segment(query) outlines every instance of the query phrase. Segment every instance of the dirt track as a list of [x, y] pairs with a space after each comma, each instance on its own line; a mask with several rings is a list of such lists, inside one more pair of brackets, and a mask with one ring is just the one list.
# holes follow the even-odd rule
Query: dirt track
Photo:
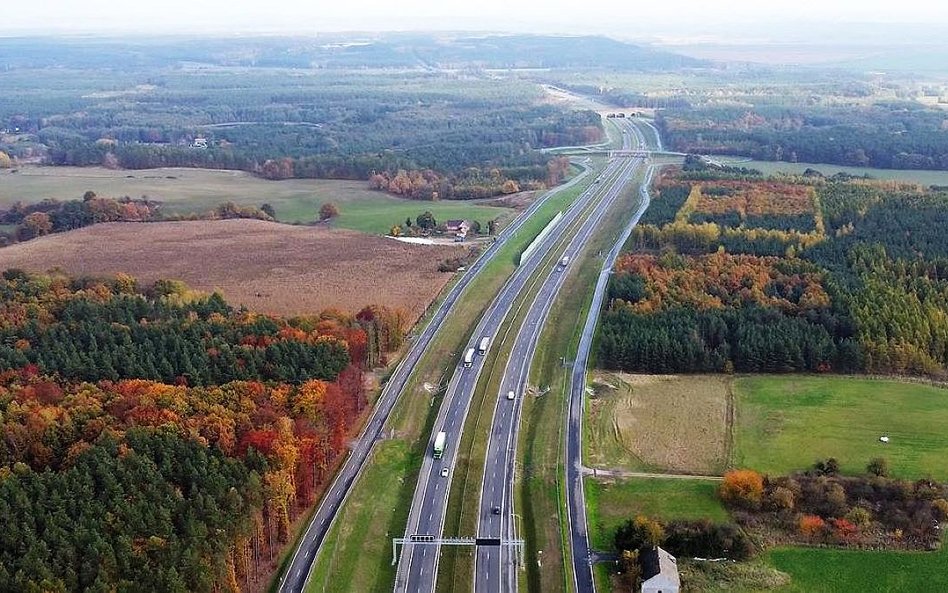
[[253, 220], [227, 220], [150, 223], [108, 223], [50, 236], [0, 249], [0, 269], [15, 267], [41, 272], [57, 267], [73, 275], [101, 275], [126, 272], [147, 283], [163, 277], [183, 280], [192, 287], [204, 291], [220, 290], [229, 301], [255, 310], [283, 314], [315, 313], [330, 306], [351, 312], [374, 303], [403, 308], [414, 316], [419, 315], [452, 275], [436, 271], [440, 261], [464, 249], [456, 246], [417, 246], [351, 231], [287, 225]]

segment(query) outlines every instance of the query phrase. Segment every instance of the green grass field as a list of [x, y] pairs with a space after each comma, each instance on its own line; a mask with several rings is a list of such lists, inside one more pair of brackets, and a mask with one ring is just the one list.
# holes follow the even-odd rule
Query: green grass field
[[638, 515], [643, 515], [664, 520], [709, 518], [715, 521], [727, 521], [728, 514], [717, 497], [718, 482], [675, 479], [634, 479], [611, 481], [602, 481], [588, 477], [585, 481], [586, 502], [591, 544], [594, 549], [605, 550], [612, 549], [612, 542], [616, 529], [626, 520]]
[[[754, 161], [733, 163], [737, 166], [757, 169], [768, 175], [779, 173], [801, 174], [808, 168], [814, 169], [827, 176], [842, 172], [857, 176], [868, 175], [873, 178], [883, 180], [892, 180], [918, 183], [926, 186], [931, 185], [948, 185], [948, 171], [928, 170], [911, 170], [881, 169], [865, 167], [856, 167], [827, 164], [797, 163], [766, 161]], [[726, 157], [721, 160], [729, 161]]]
[[388, 591], [394, 579], [395, 567], [391, 566], [391, 537], [407, 521], [408, 508], [401, 503], [406, 490], [411, 494], [412, 481], [393, 477], [415, 472], [420, 465], [420, 459], [403, 440], [392, 440], [378, 444], [373, 451], [371, 461], [356, 483], [353, 491], [372, 492], [372, 497], [351, 496], [341, 510], [341, 514], [328, 534], [316, 564], [320, 568], [311, 575], [306, 592]]
[[332, 223], [341, 227], [376, 234], [387, 234], [392, 225], [403, 223], [407, 216], [413, 219], [425, 210], [430, 210], [437, 220], [462, 219], [479, 220], [485, 229], [488, 220], [499, 217], [506, 220], [514, 214], [511, 209], [487, 206], [461, 201], [422, 202], [398, 198], [368, 189], [366, 182], [304, 179], [269, 181], [238, 171], [172, 168], [126, 171], [116, 171], [100, 168], [56, 167], [25, 167], [16, 173], [0, 172], [0, 207], [6, 207], [16, 201], [35, 202], [45, 198], [74, 199], [91, 190], [102, 196], [139, 198], [144, 196], [164, 202], [163, 208], [171, 214], [201, 213], [212, 209], [218, 204], [230, 201], [243, 205], [271, 204], [281, 222], [302, 223], [314, 221], [322, 204], [330, 200], [338, 206], [341, 215]]
[[[818, 458], [837, 457], [844, 472], [861, 473], [870, 458], [885, 457], [889, 462], [893, 476], [911, 478], [927, 476], [942, 480], [948, 479], [948, 390], [916, 383], [847, 377], [801, 376], [748, 376], [736, 380], [737, 418], [734, 466], [751, 468], [773, 474], [782, 474], [810, 467]], [[878, 441], [883, 434], [891, 437], [889, 444]]]
[[792, 581], [789, 585], [776, 589], [774, 593], [943, 593], [948, 590], [948, 547], [944, 546], [937, 552], [890, 552], [823, 549], [785, 548], [772, 550], [766, 554], [765, 560], [779, 570], [791, 575]]

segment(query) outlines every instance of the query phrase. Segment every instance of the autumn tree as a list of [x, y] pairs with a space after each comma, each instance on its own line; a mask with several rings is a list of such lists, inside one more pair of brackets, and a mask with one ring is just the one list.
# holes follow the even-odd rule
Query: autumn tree
[[633, 520], [628, 520], [618, 528], [614, 538], [616, 549], [633, 551], [643, 549], [651, 548], [661, 545], [665, 537], [665, 530], [661, 523], [642, 515], [638, 515]]
[[510, 194], [515, 193], [520, 191], [520, 187], [516, 181], [512, 179], [507, 179], [503, 184], [501, 190], [502, 194]]
[[332, 202], [326, 202], [321, 205], [319, 212], [319, 221], [325, 221], [339, 216], [339, 210], [337, 206]]
[[0, 150], [0, 169], [6, 169], [12, 167], [12, 160], [8, 154]]
[[53, 229], [53, 225], [49, 215], [44, 212], [35, 212], [26, 216], [23, 221], [21, 228], [22, 234], [21, 239], [29, 239], [49, 234]]
[[756, 471], [746, 469], [728, 471], [725, 475], [719, 493], [723, 501], [730, 505], [750, 509], [755, 509], [759, 508], [762, 500], [764, 489], [763, 476]]

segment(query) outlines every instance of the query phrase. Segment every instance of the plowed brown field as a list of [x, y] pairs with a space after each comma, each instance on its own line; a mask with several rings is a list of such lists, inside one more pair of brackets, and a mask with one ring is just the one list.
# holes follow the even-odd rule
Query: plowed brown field
[[150, 223], [109, 223], [49, 236], [0, 249], [0, 270], [14, 267], [41, 272], [57, 267], [72, 275], [107, 275], [125, 272], [146, 283], [163, 278], [184, 280], [190, 287], [204, 291], [220, 290], [231, 304], [242, 304], [253, 310], [289, 315], [315, 313], [329, 307], [355, 312], [369, 303], [405, 308], [415, 319], [451, 278], [451, 274], [437, 272], [439, 261], [460, 253], [464, 247], [412, 245], [351, 231], [289, 225], [253, 220], [224, 220]]

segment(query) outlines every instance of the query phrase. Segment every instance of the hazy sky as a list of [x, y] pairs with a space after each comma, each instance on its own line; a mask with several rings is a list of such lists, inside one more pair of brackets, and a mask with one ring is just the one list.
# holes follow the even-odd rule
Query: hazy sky
[[948, 2], [939, 0], [827, 0], [817, 3], [798, 0], [664, 0], [649, 2], [630, 0], [520, 0], [285, 0], [278, 2], [235, 0], [37, 0], [11, 3], [0, 21], [0, 33], [40, 33], [133, 31], [156, 32], [276, 32], [311, 33], [320, 31], [455, 30], [493, 30], [547, 33], [599, 33], [641, 35], [654, 31], [665, 36], [677, 34], [714, 36], [722, 24], [769, 23], [768, 27], [779, 31], [781, 22], [816, 19], [841, 22], [894, 22], [941, 23], [948, 27]]

